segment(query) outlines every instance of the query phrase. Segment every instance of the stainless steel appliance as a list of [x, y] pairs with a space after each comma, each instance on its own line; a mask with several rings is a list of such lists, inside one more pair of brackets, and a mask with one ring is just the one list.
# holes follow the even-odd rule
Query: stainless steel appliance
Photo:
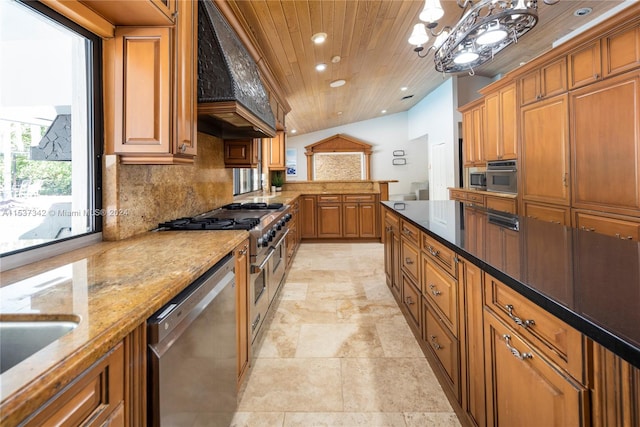
[[487, 177], [485, 172], [469, 172], [469, 187], [474, 189], [485, 190], [487, 189]]
[[517, 168], [515, 160], [507, 160], [505, 161], [492, 161], [487, 163], [486, 180], [487, 178], [487, 191], [517, 194]]
[[149, 424], [154, 426], [213, 425], [229, 425], [237, 406], [237, 395], [236, 296], [233, 254], [229, 254], [157, 312], [148, 320], [149, 388]]
[[289, 211], [289, 206], [281, 203], [232, 203], [221, 208], [190, 218], [182, 218], [160, 224], [158, 230], [200, 230], [223, 229], [244, 229], [249, 231], [251, 272], [249, 286], [251, 335], [254, 342], [266, 315], [270, 304], [274, 298], [285, 275], [286, 259], [286, 236], [288, 232], [288, 223], [291, 218]]

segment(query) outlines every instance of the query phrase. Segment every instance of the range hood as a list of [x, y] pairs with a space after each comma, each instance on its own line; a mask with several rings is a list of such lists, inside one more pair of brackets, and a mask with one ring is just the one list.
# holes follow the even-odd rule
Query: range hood
[[198, 11], [198, 130], [225, 139], [275, 137], [275, 120], [266, 91], [261, 81], [256, 64], [236, 34], [211, 0], [199, 0]]

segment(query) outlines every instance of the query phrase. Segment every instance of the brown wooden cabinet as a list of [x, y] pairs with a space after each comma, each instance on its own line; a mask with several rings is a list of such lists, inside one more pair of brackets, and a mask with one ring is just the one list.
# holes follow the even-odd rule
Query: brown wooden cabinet
[[485, 257], [490, 264], [503, 271], [516, 277], [520, 276], [521, 257], [520, 240], [518, 231], [495, 224], [489, 219], [486, 224], [485, 245]]
[[516, 86], [514, 82], [506, 86], [492, 92], [485, 96], [485, 126], [484, 153], [487, 161], [492, 160], [517, 159], [517, 133], [518, 125]]
[[159, 25], [172, 25], [175, 21], [178, 0], [140, 0], [136, 1], [122, 0], [111, 0], [107, 1], [99, 0], [80, 0], [80, 2], [97, 12], [103, 17], [113, 24], [121, 26], [132, 25], [144, 25], [148, 26]]
[[636, 22], [632, 27], [623, 29], [608, 35], [602, 39], [603, 75], [607, 77], [636, 68], [640, 67], [640, 27]]
[[340, 195], [331, 195], [327, 196], [323, 195], [321, 196], [317, 196], [317, 238], [339, 238], [343, 236], [342, 217], [342, 200]]
[[592, 427], [625, 426], [640, 426], [640, 369], [635, 368], [631, 365], [600, 345], [593, 343], [593, 390], [591, 395], [592, 417]]
[[519, 79], [520, 97], [520, 105], [525, 105], [560, 94], [567, 91], [567, 75], [566, 58], [562, 57], [540, 67], [530, 72]]
[[249, 285], [249, 241], [247, 239], [238, 246], [234, 251], [235, 257], [236, 308], [237, 342], [237, 358], [238, 356], [237, 368], [238, 388], [241, 385], [250, 362], [251, 335], [249, 331]]
[[413, 279], [409, 278], [403, 270], [401, 274], [402, 286], [402, 302], [412, 322], [410, 324], [414, 329], [420, 333], [422, 323], [421, 314], [421, 300], [420, 293]]
[[384, 241], [385, 261], [385, 269], [386, 281], [396, 299], [400, 300], [402, 294], [400, 280], [400, 237], [399, 218], [389, 210], [385, 208], [384, 211], [385, 237]]
[[266, 152], [267, 166], [269, 170], [285, 170], [285, 145], [286, 137], [284, 131], [277, 131], [276, 136], [273, 138], [265, 139], [266, 143]]
[[461, 111], [463, 115], [463, 129], [464, 155], [464, 166], [472, 166], [485, 165], [486, 161], [484, 153], [484, 99], [479, 100], [467, 105]]
[[251, 139], [224, 140], [224, 159], [225, 167], [230, 168], [254, 168], [258, 166], [259, 160], [259, 147], [260, 139], [250, 138]]
[[459, 379], [459, 351], [458, 340], [444, 324], [427, 300], [423, 298], [423, 333], [422, 337], [428, 349], [433, 355], [439, 369], [442, 372], [448, 388], [458, 400], [460, 394]]
[[587, 424], [587, 391], [582, 385], [567, 375], [560, 372], [555, 365], [545, 358], [539, 350], [522, 339], [517, 331], [507, 326], [491, 313], [485, 312], [484, 319], [484, 340], [487, 408], [487, 425], [534, 427], [545, 426], [555, 426], [560, 427], [581, 426]]
[[566, 206], [550, 205], [527, 201], [523, 201], [523, 214], [528, 217], [542, 221], [551, 222], [568, 226], [571, 226], [571, 217], [570, 208]]
[[197, 150], [196, 101], [197, 79], [197, 2], [180, 0], [169, 2], [178, 8], [177, 20], [174, 27], [117, 27], [114, 39], [105, 44], [106, 56], [114, 55], [114, 70], [105, 71], [105, 120], [107, 153], [119, 153], [121, 163], [142, 164], [175, 164], [192, 163]]
[[520, 169], [521, 183], [520, 187], [523, 200], [530, 200], [568, 206], [570, 202], [569, 179], [570, 166], [569, 157], [569, 128], [568, 95], [562, 95], [522, 107], [521, 112], [521, 150]]
[[287, 266], [290, 266], [293, 260], [295, 254], [298, 248], [300, 240], [300, 228], [299, 199], [297, 198], [290, 203], [290, 213], [291, 217], [288, 223], [289, 232], [286, 237], [287, 253]]
[[130, 423], [125, 420], [126, 404], [125, 397], [125, 367], [127, 363], [125, 356], [125, 345], [120, 342], [70, 384], [30, 417], [23, 425], [28, 426], [59, 425], [83, 425], [90, 426], [113, 425], [127, 425]]
[[475, 426], [482, 427], [486, 426], [484, 355], [483, 327], [479, 326], [483, 324], [483, 275], [481, 270], [476, 266], [461, 258], [460, 265], [461, 274], [459, 280], [460, 285], [459, 300], [459, 339], [461, 362], [461, 373], [460, 378], [461, 392], [460, 403], [468, 421]]
[[374, 238], [379, 237], [378, 216], [378, 206], [377, 197], [374, 193], [367, 195], [343, 195], [343, 236], [350, 238]]
[[574, 227], [581, 230], [599, 233], [615, 237], [624, 240], [640, 241], [640, 220], [636, 217], [627, 217], [612, 215], [604, 215], [600, 213], [587, 211], [582, 211], [576, 210], [574, 213]]
[[304, 195], [300, 197], [300, 220], [299, 224], [300, 228], [300, 236], [302, 239], [307, 238], [315, 238], [318, 236], [317, 231], [317, 224], [316, 220], [317, 216], [316, 209], [316, 195]]
[[568, 71], [569, 89], [574, 89], [597, 81], [602, 79], [601, 55], [600, 40], [595, 40], [578, 48], [572, 52], [568, 54], [567, 58], [568, 64]]
[[640, 173], [640, 133], [637, 128], [640, 121], [640, 72], [631, 72], [573, 91], [570, 97], [570, 104], [572, 175], [572, 207], [599, 210], [635, 216], [640, 212], [640, 181], [637, 177]]
[[517, 201], [515, 198], [511, 198], [496, 196], [488, 195], [485, 196], [485, 206], [489, 209], [515, 214], [517, 213]]

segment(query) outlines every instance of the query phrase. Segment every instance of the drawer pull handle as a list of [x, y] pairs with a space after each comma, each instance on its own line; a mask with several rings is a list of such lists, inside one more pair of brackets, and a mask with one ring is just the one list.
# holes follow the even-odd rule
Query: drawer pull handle
[[433, 247], [429, 245], [427, 249], [430, 254], [435, 257], [438, 257], [440, 252], [439, 250], [435, 250]]
[[432, 347], [436, 350], [441, 350], [439, 349], [445, 348], [437, 342], [437, 338], [435, 335], [431, 335], [430, 338], [431, 343]]
[[387, 226], [386, 229], [387, 232], [389, 232], [393, 230], [393, 227], [389, 226]]
[[407, 229], [408, 228], [403, 228], [404, 235], [405, 234], [409, 236], [413, 235], [412, 234], [411, 230]]
[[590, 228], [583, 226], [581, 226], [580, 229], [584, 231], [591, 232], [595, 231], [595, 228]]
[[410, 258], [406, 257], [408, 258], [405, 258], [405, 264], [410, 265], [414, 264], [414, 261]]
[[505, 310], [506, 309], [510, 318], [518, 325], [526, 329], [527, 328], [531, 326], [535, 325], [535, 321], [533, 319], [527, 320], [523, 320], [517, 316], [515, 316], [513, 312], [514, 308], [512, 304], [508, 304], [506, 305], [505, 306]]
[[431, 291], [431, 292], [434, 296], [438, 296], [442, 294], [443, 293], [435, 288], [437, 287], [433, 284], [430, 284], [429, 287]]
[[532, 353], [521, 353], [514, 347], [510, 345], [510, 341], [511, 337], [507, 334], [503, 334], [502, 336], [505, 340], [505, 344], [514, 356], [520, 360], [530, 359], [534, 358]]
[[620, 239], [625, 240], [631, 240], [634, 238], [631, 236], [622, 236], [618, 233], [617, 232], [615, 236]]
[[405, 303], [408, 305], [412, 305], [416, 303], [414, 302], [413, 302], [411, 297], [409, 296], [408, 296], [405, 299]]

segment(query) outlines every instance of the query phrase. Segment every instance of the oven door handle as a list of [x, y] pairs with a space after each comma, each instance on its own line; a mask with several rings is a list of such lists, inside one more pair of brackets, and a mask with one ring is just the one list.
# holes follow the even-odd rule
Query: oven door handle
[[275, 251], [275, 247], [270, 247], [268, 250], [268, 254], [265, 258], [260, 265], [251, 265], [251, 274], [254, 274], [262, 272], [269, 261], [273, 255]]
[[501, 173], [517, 172], [517, 170], [515, 169], [498, 169], [494, 170], [487, 170], [487, 172], [492, 173], [498, 173], [503, 172]]
[[289, 232], [289, 229], [286, 229], [277, 243], [273, 245], [270, 249], [272, 249], [274, 250], [281, 245]]

